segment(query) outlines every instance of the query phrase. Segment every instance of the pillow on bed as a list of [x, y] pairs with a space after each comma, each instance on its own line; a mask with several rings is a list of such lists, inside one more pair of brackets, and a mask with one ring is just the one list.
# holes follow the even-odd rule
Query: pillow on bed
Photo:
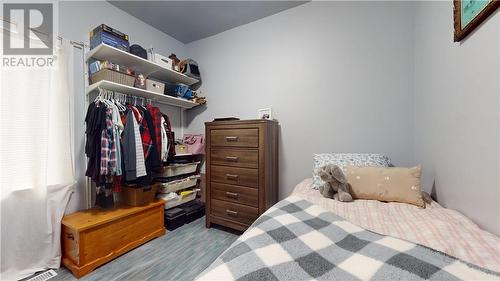
[[319, 154], [314, 154], [313, 161], [313, 189], [319, 189], [319, 187], [325, 183], [320, 178], [317, 174], [317, 171], [322, 167], [329, 164], [334, 164], [340, 167], [345, 172], [345, 167], [349, 165], [354, 166], [375, 166], [388, 167], [392, 166], [389, 158], [380, 154], [368, 153], [323, 153]]
[[364, 167], [348, 166], [346, 169], [346, 177], [348, 182], [351, 186], [351, 194], [354, 199], [365, 199], [382, 201], [387, 202], [396, 202], [412, 204], [425, 209], [425, 204], [420, 186], [421, 166], [409, 168], [391, 167]]

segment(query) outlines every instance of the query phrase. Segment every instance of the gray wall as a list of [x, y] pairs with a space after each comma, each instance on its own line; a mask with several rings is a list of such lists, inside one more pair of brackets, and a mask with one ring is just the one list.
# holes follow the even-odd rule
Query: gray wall
[[202, 90], [208, 98], [208, 107], [188, 112], [188, 131], [199, 132], [203, 130], [203, 123], [216, 117], [235, 116], [242, 118], [256, 118], [258, 109], [272, 106], [274, 115], [281, 123], [280, 150], [280, 198], [288, 195], [300, 180], [311, 177], [313, 152], [379, 152], [390, 156], [397, 165], [413, 165], [413, 81], [414, 11], [412, 3], [390, 2], [312, 2], [202, 40], [188, 44], [189, 54], [201, 64], [203, 77]]
[[[128, 34], [131, 44], [136, 43], [146, 48], [153, 46], [158, 52], [167, 55], [173, 52], [182, 57], [186, 56], [184, 44], [133, 17], [105, 1], [64, 1], [59, 3], [59, 34], [64, 38], [79, 42], [89, 43], [88, 32], [100, 24], [104, 23]], [[75, 85], [73, 94], [74, 104], [74, 119], [75, 133], [74, 142], [76, 178], [78, 182], [67, 209], [68, 213], [85, 208], [85, 180], [84, 173], [85, 169], [84, 142], [84, 119], [86, 111], [85, 104], [83, 51], [75, 51], [73, 80]], [[169, 114], [173, 127], [177, 134], [180, 134], [180, 109], [173, 107], [161, 106], [162, 112]]]
[[458, 210], [489, 231], [500, 235], [500, 184], [499, 180], [500, 140], [499, 114], [500, 76], [500, 17], [498, 13], [487, 21], [468, 38], [460, 43], [453, 43], [452, 1], [442, 2], [423, 2], [416, 5], [415, 84], [415, 157], [417, 163], [422, 163], [424, 168], [424, 183], [427, 188], [435, 184], [434, 192], [439, 202], [449, 208]]

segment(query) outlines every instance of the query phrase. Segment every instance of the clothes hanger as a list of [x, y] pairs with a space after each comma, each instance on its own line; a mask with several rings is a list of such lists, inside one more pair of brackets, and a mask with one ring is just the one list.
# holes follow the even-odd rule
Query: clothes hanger
[[102, 102], [107, 108], [108, 104], [107, 100], [108, 94], [108, 90], [104, 89], [103, 91], [103, 95], [101, 99]]
[[117, 95], [117, 100], [115, 102], [116, 105], [120, 112], [121, 111], [125, 111], [126, 109], [126, 107], [122, 104], [122, 100], [124, 95], [120, 93], [116, 93]]
[[99, 102], [103, 93], [103, 89], [102, 89], [99, 87], [98, 86], [99, 93], [96, 97], [94, 101], [95, 102]]
[[113, 91], [109, 90], [104, 90], [106, 91], [105, 98], [104, 97], [103, 101], [107, 107], [112, 107], [111, 100], [111, 96], [113, 93]]

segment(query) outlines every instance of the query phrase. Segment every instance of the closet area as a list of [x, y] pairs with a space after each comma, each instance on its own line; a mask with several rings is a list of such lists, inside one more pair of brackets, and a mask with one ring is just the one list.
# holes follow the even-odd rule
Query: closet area
[[[204, 105], [207, 101], [196, 92], [201, 84], [201, 76], [196, 62], [190, 59], [179, 60], [176, 56], [155, 53], [152, 48], [147, 50], [136, 44], [130, 46], [128, 35], [103, 24], [90, 31], [89, 50], [85, 55], [85, 99], [86, 103], [85, 128], [86, 186], [85, 199], [87, 209], [67, 215], [62, 220], [62, 238], [63, 264], [78, 278], [120, 255], [167, 232], [204, 215], [204, 205], [199, 198], [200, 168], [204, 160], [203, 135], [183, 135], [185, 110]], [[173, 115], [181, 121], [180, 135], [176, 135], [170, 121]], [[165, 213], [175, 214], [166, 218]]]

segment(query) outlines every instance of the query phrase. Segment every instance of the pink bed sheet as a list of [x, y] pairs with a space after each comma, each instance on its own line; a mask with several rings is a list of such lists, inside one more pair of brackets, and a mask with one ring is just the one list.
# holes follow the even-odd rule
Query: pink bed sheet
[[500, 272], [500, 238], [481, 229], [468, 218], [456, 211], [444, 208], [434, 201], [422, 209], [412, 205], [401, 203], [386, 203], [373, 200], [357, 200], [349, 203], [345, 203], [322, 197], [318, 190], [311, 189], [312, 179], [306, 179], [295, 187], [293, 194], [329, 210], [359, 226], [374, 232], [403, 239], [435, 249], [470, 263], [493, 271]]

